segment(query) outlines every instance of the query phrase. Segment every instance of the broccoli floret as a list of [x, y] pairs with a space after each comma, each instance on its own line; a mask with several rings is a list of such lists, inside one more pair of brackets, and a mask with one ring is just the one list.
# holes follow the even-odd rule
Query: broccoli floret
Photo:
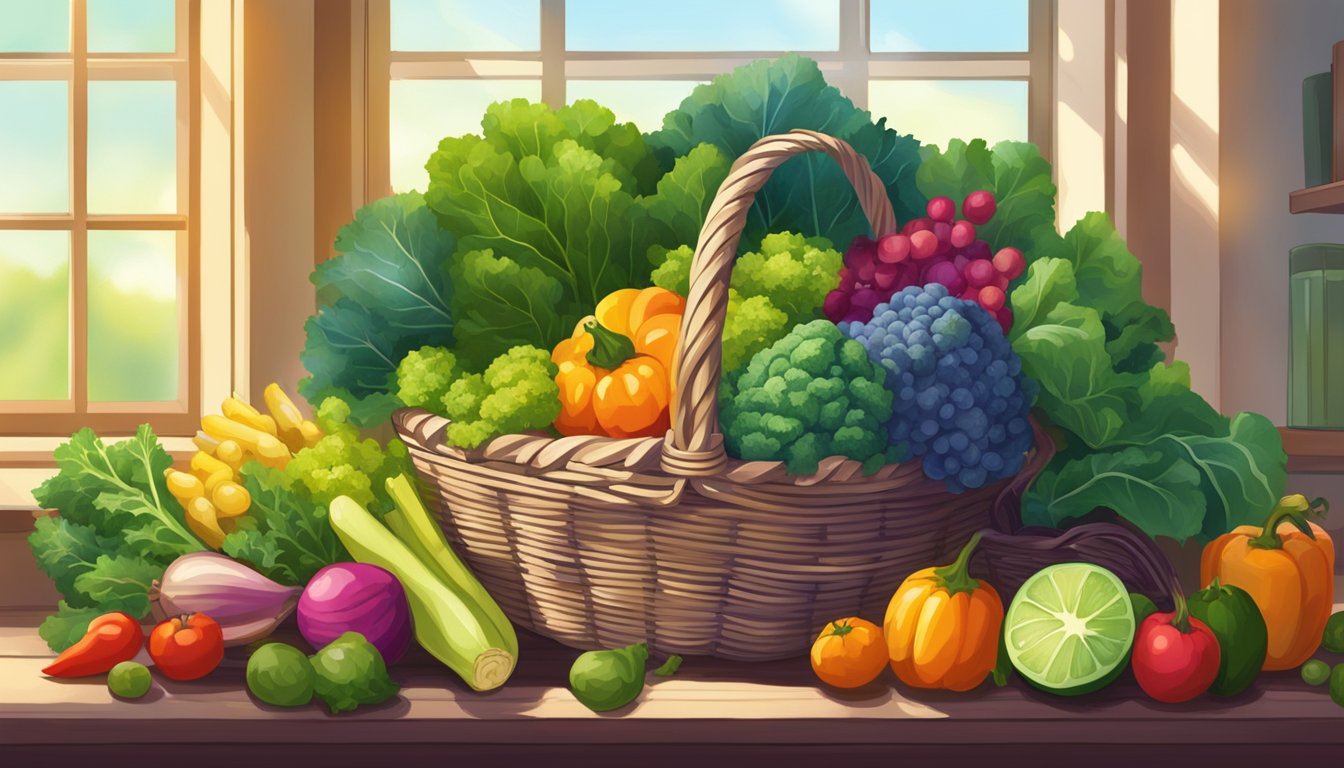
[[885, 425], [891, 418], [893, 397], [883, 386], [884, 369], [869, 360], [862, 346], [842, 334], [837, 327], [825, 319], [799, 325], [778, 341], [754, 355], [744, 370], [725, 375], [720, 395], [722, 428], [729, 454], [745, 460], [781, 460], [790, 474], [804, 475], [816, 472], [821, 459], [839, 454], [862, 462], [869, 473], [901, 456], [889, 447]]
[[382, 490], [386, 479], [408, 470], [408, 450], [400, 440], [393, 439], [384, 447], [372, 438], [361, 438], [358, 429], [347, 422], [350, 412], [349, 404], [336, 397], [328, 397], [317, 408], [316, 419], [324, 434], [316, 443], [297, 452], [283, 470], [286, 486], [292, 488], [300, 486], [314, 503], [324, 506], [340, 495], [347, 495], [363, 505], [382, 511], [390, 508], [391, 503]]
[[[836, 286], [843, 258], [826, 239], [785, 232], [767, 235], [762, 241], [759, 251], [742, 254], [734, 265], [722, 342], [723, 371], [734, 372], [744, 367], [755, 354], [781, 338], [796, 325], [819, 317], [822, 303], [827, 293]], [[671, 250], [655, 249], [652, 280], [656, 285], [686, 296], [693, 250], [687, 245]]]
[[870, 359], [886, 371], [886, 389], [896, 395], [889, 431], [891, 444], [905, 446], [922, 461], [926, 477], [944, 481], [948, 489], [956, 493], [1010, 476], [1020, 471], [1033, 438], [1027, 416], [1038, 389], [1035, 382], [1022, 373], [1021, 361], [1013, 351], [996, 319], [976, 303], [951, 296], [943, 285], [931, 284], [902, 290], [875, 308], [871, 321], [841, 323], [840, 329], [863, 345]]
[[554, 380], [557, 370], [545, 351], [531, 346], [516, 346], [499, 356], [480, 374], [465, 374], [450, 383], [437, 404], [443, 414], [452, 420], [446, 433], [447, 443], [472, 449], [498, 435], [547, 428], [560, 413], [559, 390]]
[[410, 407], [433, 408], [441, 400], [454, 380], [461, 375], [456, 355], [446, 348], [427, 346], [407, 353], [397, 366], [396, 376], [399, 399]]

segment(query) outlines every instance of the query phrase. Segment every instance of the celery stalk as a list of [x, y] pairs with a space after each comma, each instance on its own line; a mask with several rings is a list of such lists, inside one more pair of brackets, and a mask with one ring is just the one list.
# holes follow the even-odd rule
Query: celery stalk
[[491, 690], [503, 684], [514, 670], [517, 654], [516, 640], [505, 647], [495, 636], [497, 632], [481, 609], [438, 578], [437, 573], [421, 561], [398, 539], [363, 507], [348, 496], [340, 496], [331, 502], [329, 509], [330, 524], [351, 555], [359, 562], [377, 565], [394, 574], [405, 589], [412, 614], [416, 640], [424, 648], [450, 668], [475, 690]]
[[410, 547], [413, 551], [428, 553], [430, 559], [424, 562], [445, 581], [456, 588], [468, 601], [478, 606], [488, 619], [495, 632], [491, 637], [516, 656], [518, 651], [517, 638], [514, 627], [488, 592], [457, 554], [450, 547], [438, 523], [432, 519], [408, 477], [403, 474], [387, 479], [386, 486], [396, 508], [390, 515], [400, 514], [401, 522], [408, 524], [419, 545]]

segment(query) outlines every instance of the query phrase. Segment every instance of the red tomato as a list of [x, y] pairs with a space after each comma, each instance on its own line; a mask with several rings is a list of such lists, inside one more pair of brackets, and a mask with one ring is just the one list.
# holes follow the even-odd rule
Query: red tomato
[[[1186, 614], [1183, 604], [1179, 611], [1168, 613], [1154, 613], [1143, 620], [1138, 628], [1132, 654], [1132, 667], [1139, 686], [1152, 698], [1165, 703], [1177, 703], [1190, 700], [1207, 691], [1216, 679], [1220, 665], [1221, 653], [1215, 635], [1206, 624]], [[1183, 632], [1180, 624], [1188, 622]]]
[[224, 647], [221, 626], [214, 620], [201, 612], [169, 619], [157, 625], [151, 633], [148, 642], [148, 652], [158, 670], [168, 678], [181, 681], [192, 680], [205, 676], [214, 670], [223, 659]]

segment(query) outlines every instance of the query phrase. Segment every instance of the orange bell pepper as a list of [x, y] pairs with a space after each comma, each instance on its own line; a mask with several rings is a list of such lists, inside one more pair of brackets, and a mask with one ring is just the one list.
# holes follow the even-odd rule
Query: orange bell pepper
[[997, 662], [1000, 633], [1004, 617], [1004, 607], [996, 590], [986, 582], [970, 577], [968, 571], [969, 559], [981, 537], [975, 533], [951, 565], [922, 569], [908, 577], [896, 591], [886, 611], [883, 634], [886, 639], [892, 669], [900, 680], [913, 687], [966, 691], [976, 687], [989, 675]]
[[1283, 670], [1297, 667], [1310, 658], [1321, 642], [1325, 625], [1331, 614], [1334, 598], [1334, 551], [1332, 539], [1325, 530], [1306, 519], [1313, 513], [1322, 513], [1329, 507], [1322, 498], [1308, 502], [1304, 496], [1297, 494], [1283, 497], [1271, 512], [1263, 527], [1241, 526], [1209, 543], [1203, 551], [1201, 559], [1201, 585], [1206, 587], [1217, 578], [1224, 585], [1234, 585], [1248, 592], [1263, 615], [1268, 631], [1268, 646], [1263, 670]]
[[598, 305], [593, 316], [580, 321], [571, 337], [560, 342], [553, 350], [552, 360], [557, 366], [556, 382], [560, 390], [561, 412], [553, 426], [564, 435], [597, 434], [615, 437], [652, 436], [664, 434], [670, 423], [668, 410], [672, 392], [670, 372], [685, 303], [681, 296], [665, 289], [654, 287], [643, 289], [621, 289], [607, 296]]

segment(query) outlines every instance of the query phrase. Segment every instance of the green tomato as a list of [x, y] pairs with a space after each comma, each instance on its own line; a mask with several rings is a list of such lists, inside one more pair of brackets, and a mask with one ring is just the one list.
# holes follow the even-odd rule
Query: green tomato
[[283, 707], [294, 707], [306, 705], [311, 701], [314, 691], [314, 670], [307, 657], [298, 649], [283, 643], [272, 642], [260, 647], [249, 658], [246, 670], [246, 679], [249, 690], [258, 699], [268, 704]]
[[1324, 630], [1322, 646], [1329, 652], [1344, 655], [1344, 610], [1332, 615], [1327, 622]]
[[1344, 664], [1339, 664], [1334, 667], [1330, 675], [1329, 682], [1329, 691], [1331, 699], [1339, 706], [1344, 707]]
[[1314, 686], [1318, 686], [1323, 684], [1329, 679], [1331, 672], [1330, 666], [1322, 661], [1313, 659], [1306, 662], [1301, 668], [1300, 673], [1303, 680], [1308, 684]]
[[132, 661], [124, 661], [114, 666], [108, 673], [107, 684], [110, 692], [119, 697], [127, 699], [137, 699], [143, 696], [150, 690], [152, 683], [151, 673], [145, 665]]
[[578, 700], [593, 711], [602, 712], [621, 708], [635, 699], [643, 691], [648, 650], [644, 642], [618, 649], [591, 651], [581, 654], [572, 665], [569, 676], [571, 691]]

